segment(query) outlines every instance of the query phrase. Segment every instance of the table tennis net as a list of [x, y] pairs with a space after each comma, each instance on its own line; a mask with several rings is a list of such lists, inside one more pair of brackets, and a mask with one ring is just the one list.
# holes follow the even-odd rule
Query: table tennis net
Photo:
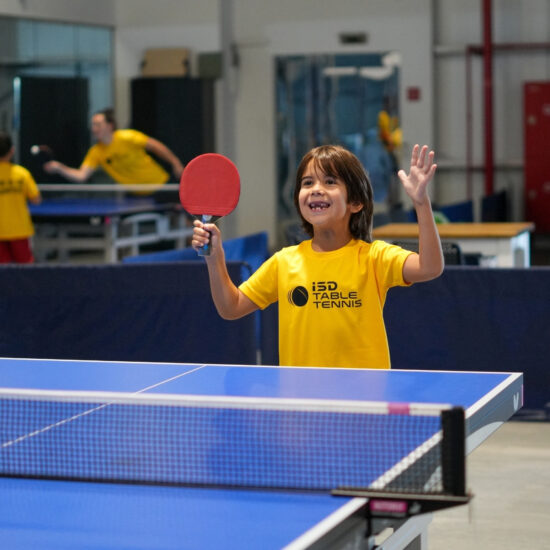
[[[107, 394], [66, 395], [62, 392], [47, 392], [43, 395], [11, 394], [0, 394], [0, 476], [109, 482], [320, 491], [330, 491], [339, 487], [366, 487], [403, 492], [444, 493], [463, 490], [463, 478], [457, 490], [450, 481], [446, 461], [459, 458], [458, 477], [463, 475], [464, 417], [459, 415], [457, 435], [444, 428], [446, 412], [439, 408], [410, 405], [395, 406], [387, 403], [315, 402], [286, 400], [221, 398], [216, 400], [190, 396], [166, 396]], [[454, 466], [450, 477], [457, 478]]]

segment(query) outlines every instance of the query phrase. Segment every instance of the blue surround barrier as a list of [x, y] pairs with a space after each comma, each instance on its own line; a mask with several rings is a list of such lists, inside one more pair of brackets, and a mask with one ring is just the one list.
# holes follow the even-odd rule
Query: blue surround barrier
[[449, 266], [441, 277], [436, 280], [406, 288], [395, 288], [389, 292], [385, 309], [385, 315], [392, 360], [392, 368], [405, 369], [419, 369], [524, 372], [524, 415], [534, 411], [549, 411], [550, 401], [550, 267], [534, 267], [527, 269], [486, 269], [474, 267]]
[[[261, 313], [260, 333], [254, 315], [237, 321], [224, 321], [217, 314], [212, 303], [204, 261], [171, 262], [111, 266], [9, 266], [0, 268], [0, 284], [3, 290], [0, 305], [0, 356], [65, 358], [103, 360], [236, 363], [255, 364], [259, 347], [263, 364], [278, 364], [277, 304]], [[524, 372], [524, 411], [547, 411], [550, 400], [550, 268], [510, 269], [488, 269], [476, 267], [451, 266], [436, 280], [406, 288], [394, 288], [388, 293], [385, 315], [393, 369], [455, 370]], [[236, 283], [240, 282], [243, 263], [229, 262], [230, 275]]]
[[[229, 363], [256, 364], [256, 328], [254, 317], [229, 322], [220, 318], [213, 306], [205, 263], [191, 261], [182, 263], [102, 266], [8, 266], [0, 268], [0, 286], [3, 290], [0, 302], [0, 356], [15, 357], [139, 361]], [[241, 278], [242, 262], [229, 262], [228, 267], [231, 278], [238, 283]]]
[[[510, 269], [496, 269], [462, 266], [448, 266], [440, 278], [426, 283], [416, 284], [408, 288], [400, 287], [389, 290], [384, 311], [393, 369], [524, 372], [524, 407], [518, 416], [550, 419], [550, 268]], [[262, 359], [264, 363], [276, 362], [277, 354], [277, 313], [273, 305], [262, 313]]]

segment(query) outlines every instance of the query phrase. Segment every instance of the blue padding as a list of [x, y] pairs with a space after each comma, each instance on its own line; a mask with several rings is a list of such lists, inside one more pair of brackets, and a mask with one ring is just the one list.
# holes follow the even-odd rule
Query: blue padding
[[183, 248], [185, 249], [170, 250], [158, 252], [141, 254], [140, 255], [123, 257], [122, 261], [124, 263], [148, 263], [167, 262], [199, 260], [197, 253], [193, 248]]
[[261, 360], [262, 364], [267, 365], [279, 365], [278, 334], [278, 303], [276, 302], [260, 312], [260, 317], [261, 321], [260, 328], [260, 338]]
[[542, 409], [550, 400], [550, 369], [547, 364], [550, 353], [550, 330], [549, 315], [550, 293], [550, 268], [510, 269], [488, 269], [455, 266], [446, 268], [442, 277], [428, 283], [414, 285], [410, 288], [397, 288], [390, 290], [384, 310], [391, 354], [392, 368], [405, 369], [523, 372], [525, 383], [525, 409]]
[[252, 272], [256, 271], [269, 256], [268, 245], [268, 235], [266, 231], [241, 237], [227, 240], [223, 244], [226, 260], [244, 261], [250, 266]]
[[[434, 205], [434, 212], [439, 212], [445, 215], [450, 222], [473, 222], [473, 201], [469, 200], [463, 202], [437, 206]], [[416, 210], [412, 209], [408, 211], [408, 221], [413, 223], [417, 222]]]
[[442, 213], [447, 217], [450, 222], [473, 222], [473, 202], [470, 200], [462, 202], [448, 205], [439, 206], [436, 210]]
[[[266, 231], [253, 234], [223, 241], [223, 244], [226, 261], [239, 261], [245, 263], [242, 275], [243, 280], [247, 278], [252, 272], [256, 271], [265, 260], [269, 257], [268, 242], [268, 235]], [[192, 247], [183, 249], [159, 252], [128, 257], [122, 259], [123, 263], [175, 262], [180, 261], [199, 260], [200, 258]]]
[[[105, 360], [256, 364], [256, 329], [254, 317], [249, 316], [237, 321], [224, 321], [216, 312], [212, 302], [205, 262], [183, 262], [176, 264], [162, 264], [103, 266], [8, 266], [0, 268], [0, 287], [4, 289], [0, 309], [0, 356]], [[236, 283], [240, 282], [242, 262], [229, 262], [228, 267], [230, 276]]]
[[[250, 235], [226, 240], [223, 243], [226, 261], [241, 261], [241, 281], [245, 280], [267, 260], [269, 256], [267, 232], [261, 232]], [[257, 348], [265, 351], [265, 356], [262, 350], [262, 363], [267, 364], [278, 364], [278, 352], [277, 341], [278, 333], [276, 329], [273, 337], [272, 328], [272, 315], [257, 311], [254, 316], [256, 326]], [[189, 247], [184, 249], [147, 254], [124, 258], [123, 263], [177, 262], [195, 260], [201, 260], [194, 249]], [[266, 327], [262, 326], [265, 317]], [[277, 323], [274, 328], [277, 329]]]
[[[549, 315], [550, 293], [550, 268], [510, 269], [488, 269], [473, 267], [452, 266], [446, 268], [444, 274], [436, 280], [407, 288], [397, 287], [389, 291], [384, 311], [391, 355], [392, 369], [406, 369], [493, 372], [523, 372], [525, 381], [524, 410], [543, 410], [550, 401], [550, 369], [547, 362], [550, 352], [550, 328]], [[278, 313], [275, 304], [262, 312], [262, 361], [267, 364], [276, 364], [278, 348]]]

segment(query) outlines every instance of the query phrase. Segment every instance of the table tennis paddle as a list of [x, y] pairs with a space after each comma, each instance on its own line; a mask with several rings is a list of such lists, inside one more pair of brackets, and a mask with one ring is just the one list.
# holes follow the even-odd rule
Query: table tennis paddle
[[45, 145], [33, 145], [30, 149], [30, 153], [35, 157], [40, 164], [44, 164], [54, 159], [54, 155], [53, 151], [49, 146]]
[[[181, 176], [179, 192], [181, 204], [188, 213], [201, 219], [203, 223], [213, 222], [220, 218], [232, 212], [237, 205], [240, 194], [240, 177], [237, 169], [231, 160], [222, 155], [214, 153], [206, 153], [196, 157], [187, 164]], [[209, 242], [197, 252], [200, 256], [206, 256], [210, 254], [211, 246]]]

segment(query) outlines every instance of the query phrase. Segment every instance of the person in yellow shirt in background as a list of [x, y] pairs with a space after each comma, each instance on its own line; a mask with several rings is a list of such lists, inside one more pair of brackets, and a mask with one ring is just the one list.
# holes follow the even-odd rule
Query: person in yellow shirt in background
[[41, 196], [38, 188], [30, 172], [24, 167], [11, 163], [15, 150], [11, 138], [8, 134], [0, 131], [0, 263], [32, 263], [34, 259], [30, 244], [30, 237], [35, 233], [28, 207], [27, 201], [37, 204], [41, 202]]
[[171, 165], [173, 173], [179, 183], [183, 169], [183, 165], [176, 155], [163, 143], [136, 130], [128, 129], [118, 130], [113, 110], [109, 108], [98, 112], [93, 115], [91, 121], [91, 128], [92, 134], [97, 143], [90, 148], [79, 168], [74, 168], [67, 166], [60, 162], [52, 160], [44, 164], [44, 171], [53, 174], [57, 173], [72, 181], [79, 182], [86, 181], [98, 168], [102, 168], [114, 181], [123, 184], [162, 184], [168, 181], [170, 176], [163, 167], [152, 158], [149, 153], [156, 155], [159, 159]]

